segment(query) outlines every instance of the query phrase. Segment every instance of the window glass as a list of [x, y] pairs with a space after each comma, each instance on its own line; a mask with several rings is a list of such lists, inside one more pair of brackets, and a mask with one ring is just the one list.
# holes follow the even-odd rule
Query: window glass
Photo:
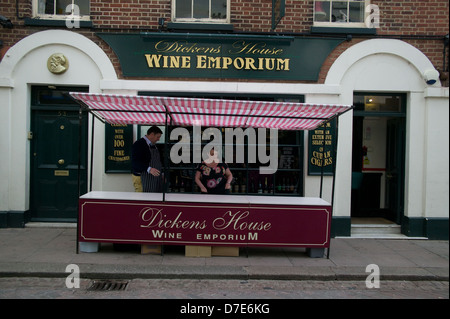
[[402, 95], [355, 95], [354, 98], [355, 111], [378, 112], [402, 112]]
[[80, 11], [80, 15], [89, 15], [90, 13], [90, 0], [76, 0], [74, 1], [79, 7]]
[[358, 2], [350, 2], [349, 5], [349, 22], [364, 22], [364, 15], [365, 11], [364, 4], [363, 0]]
[[55, 14], [60, 15], [70, 14], [70, 13], [69, 9], [66, 13], [66, 8], [67, 6], [72, 4], [72, 0], [57, 0], [55, 1], [56, 5], [55, 10]]
[[193, 14], [193, 18], [198, 19], [205, 19], [209, 18], [209, 4], [210, 0], [194, 0], [194, 7]]
[[177, 0], [176, 3], [176, 17], [179, 18], [191, 18], [192, 10], [192, 1], [190, 0]]
[[365, 8], [366, 2], [365, 0], [345, 1], [339, 1], [330, 0], [326, 1], [314, 1], [314, 21], [322, 23], [334, 23], [338, 24], [349, 23], [364, 23], [365, 17]]
[[348, 22], [347, 17], [348, 17], [347, 12], [347, 2], [345, 1], [332, 1], [332, 22]]
[[[69, 87], [57, 87], [50, 86], [46, 87], [37, 87], [33, 89], [32, 104], [35, 106], [49, 106], [58, 105], [56, 106], [65, 105], [71, 105], [79, 107], [79, 104], [75, 102], [72, 98], [69, 97], [68, 92], [73, 91], [73, 88]], [[82, 90], [79, 88], [77, 88], [77, 91], [82, 92], [87, 92], [87, 88]]]
[[227, 19], [227, 12], [228, 0], [174, 0], [175, 7], [174, 14], [174, 19], [180, 19], [196, 21], [200, 21], [223, 20]]
[[74, 15], [89, 15], [90, 11], [90, 0], [35, 0], [34, 4], [37, 5], [37, 13], [40, 15], [67, 15], [71, 14], [70, 10], [66, 11], [66, 7], [73, 4], [77, 6], [78, 12], [74, 10]]
[[330, 6], [331, 2], [329, 1], [315, 1], [315, 5], [314, 16], [315, 21], [319, 21], [328, 22], [330, 21]]
[[211, 18], [216, 19], [223, 19], [227, 18], [227, 1], [225, 0], [211, 0]]

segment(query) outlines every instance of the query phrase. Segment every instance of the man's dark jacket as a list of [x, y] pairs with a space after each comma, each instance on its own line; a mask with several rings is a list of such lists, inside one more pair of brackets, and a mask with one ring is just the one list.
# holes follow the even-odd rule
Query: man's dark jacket
[[140, 138], [133, 144], [131, 157], [132, 159], [132, 168], [133, 174], [138, 175], [147, 170], [151, 159], [151, 155], [149, 147], [145, 139], [144, 138]]

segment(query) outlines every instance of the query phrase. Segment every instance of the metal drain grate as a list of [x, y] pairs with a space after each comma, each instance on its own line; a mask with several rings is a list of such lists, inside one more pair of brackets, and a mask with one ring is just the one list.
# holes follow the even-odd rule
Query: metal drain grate
[[126, 289], [129, 282], [127, 281], [102, 280], [95, 280], [90, 283], [90, 284], [87, 290], [90, 291], [123, 291]]

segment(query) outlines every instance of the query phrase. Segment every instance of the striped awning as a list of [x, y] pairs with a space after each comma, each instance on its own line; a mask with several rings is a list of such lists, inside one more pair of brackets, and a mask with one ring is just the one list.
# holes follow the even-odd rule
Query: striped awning
[[315, 129], [323, 123], [353, 108], [349, 105], [319, 104], [279, 102], [209, 99], [145, 96], [98, 94], [71, 92], [70, 95], [83, 106], [102, 120], [111, 124], [129, 124], [166, 125], [166, 118], [169, 125], [184, 126], [261, 128], [270, 128], [284, 130], [308, 130]]

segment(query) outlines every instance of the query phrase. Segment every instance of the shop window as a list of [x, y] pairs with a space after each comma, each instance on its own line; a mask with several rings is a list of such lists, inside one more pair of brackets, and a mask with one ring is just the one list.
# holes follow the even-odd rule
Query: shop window
[[[302, 161], [303, 143], [303, 132], [291, 131], [278, 131], [278, 148], [273, 150], [277, 159], [277, 171], [273, 174], [260, 174], [260, 167], [266, 167], [270, 164], [267, 162], [261, 162], [259, 157], [255, 156], [256, 162], [249, 162], [249, 152], [254, 154], [259, 151], [260, 145], [251, 144], [247, 138], [241, 143], [234, 141], [232, 145], [227, 144], [225, 138], [227, 133], [226, 128], [220, 128], [223, 139], [221, 144], [222, 148], [222, 158], [229, 166], [234, 178], [233, 179], [231, 192], [234, 194], [260, 194], [283, 195], [299, 195], [303, 194], [303, 165]], [[190, 158], [188, 162], [174, 163], [171, 158], [168, 159], [169, 169], [169, 179], [168, 192], [189, 192], [198, 193], [200, 191], [194, 181], [196, 168], [199, 163], [195, 163], [193, 149], [194, 149], [193, 142], [194, 139], [192, 127], [185, 127], [189, 132], [189, 141], [186, 145], [190, 150]], [[171, 148], [178, 144], [179, 147], [184, 142], [181, 139], [169, 141], [167, 151], [163, 141], [160, 144], [161, 154], [169, 154]], [[227, 147], [233, 147], [233, 159], [230, 163], [224, 160]], [[265, 131], [267, 142], [264, 150], [269, 157], [269, 146], [270, 133], [268, 129]], [[201, 145], [202, 150], [210, 141], [202, 140]], [[169, 127], [169, 136], [172, 131], [178, 127]], [[140, 132], [143, 133], [147, 127], [141, 127]], [[236, 156], [240, 151], [241, 160]]]
[[[244, 194], [256, 195], [261, 194], [279, 196], [303, 196], [304, 164], [303, 166], [304, 136], [304, 131], [278, 131], [277, 150], [272, 149], [277, 159], [277, 168], [275, 174], [260, 174], [260, 167], [267, 167], [269, 163], [266, 158], [262, 163], [258, 155], [255, 156], [255, 161], [249, 162], [249, 153], [254, 154], [258, 152], [260, 145], [251, 143], [251, 141], [246, 135], [243, 141], [234, 138], [231, 146], [233, 150], [233, 162], [225, 161], [225, 155], [227, 144], [226, 135], [228, 130], [232, 131], [237, 128], [218, 128], [221, 133], [222, 159], [228, 164], [233, 175], [233, 181], [231, 187], [231, 194]], [[190, 150], [190, 157], [188, 163], [181, 161], [175, 164], [169, 156], [167, 158], [169, 170], [167, 192], [199, 193], [200, 191], [195, 183], [194, 179], [196, 168], [199, 163], [195, 163], [193, 150], [194, 134], [193, 127], [183, 127], [186, 134], [184, 142], [180, 135], [177, 140], [170, 140], [166, 146], [165, 141], [165, 126], [160, 126], [164, 133], [158, 145], [162, 157], [170, 153], [174, 145], [181, 146], [186, 141], [186, 145]], [[241, 96], [233, 97], [227, 96], [205, 95], [192, 96], [180, 95], [184, 97], [203, 98], [209, 98], [295, 102], [304, 102], [303, 96], [297, 96], [277, 98], [266, 96]], [[266, 155], [270, 156], [270, 141], [272, 137], [268, 128], [265, 132], [266, 144]], [[138, 130], [138, 137], [143, 136], [149, 127], [141, 125]], [[201, 140], [201, 150], [214, 139], [212, 137], [210, 141], [206, 140]], [[167, 135], [170, 138], [170, 133], [178, 127], [169, 125]], [[208, 127], [202, 127], [201, 134]], [[146, 95], [159, 95], [145, 92]], [[235, 157], [243, 155], [240, 159]], [[162, 158], [163, 164], [166, 159]], [[255, 141], [258, 143], [258, 136]]]
[[89, 20], [90, 8], [90, 0], [33, 0], [33, 7], [34, 17], [38, 17], [44, 19], [64, 19], [75, 16], [81, 20]]
[[317, 26], [344, 27], [366, 27], [365, 22], [366, 14], [365, 10], [368, 5], [370, 5], [370, 1], [366, 0], [346, 1], [341, 1], [327, 0], [325, 1], [314, 1], [314, 25]]
[[175, 22], [182, 22], [225, 23], [229, 23], [229, 16], [230, 0], [172, 0], [172, 20]]

